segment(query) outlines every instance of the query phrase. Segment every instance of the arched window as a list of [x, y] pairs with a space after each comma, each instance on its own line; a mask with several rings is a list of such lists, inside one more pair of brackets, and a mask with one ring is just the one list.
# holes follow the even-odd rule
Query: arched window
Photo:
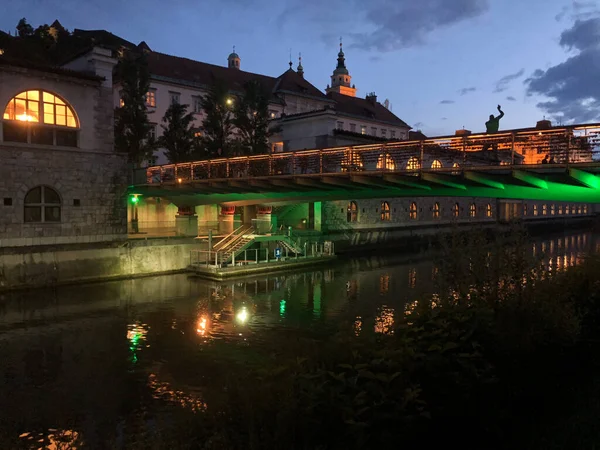
[[386, 154], [380, 154], [378, 158], [377, 165], [377, 169], [384, 170], [390, 170], [392, 171], [396, 169], [395, 162], [394, 160], [389, 153], [384, 153]]
[[408, 170], [416, 170], [420, 169], [420, 162], [418, 158], [416, 157], [412, 157], [408, 160], [406, 168]]
[[588, 214], [588, 206], [587, 204], [583, 206], [583, 212], [584, 214]]
[[59, 194], [53, 189], [46, 186], [37, 186], [30, 190], [26, 195], [24, 199], [24, 222], [29, 223], [52, 222], [61, 222], [61, 200]]
[[534, 216], [538, 216], [538, 206], [539, 205], [535, 204], [533, 206], [533, 214]]
[[390, 207], [388, 202], [385, 201], [381, 203], [381, 221], [390, 221], [391, 219], [391, 214]]
[[19, 142], [33, 144], [77, 147], [77, 134], [78, 122], [73, 108], [60, 98], [52, 93], [41, 90], [30, 90], [20, 93], [9, 101], [4, 111], [3, 118], [3, 140], [7, 142]]
[[460, 214], [460, 207], [458, 203], [455, 203], [452, 209], [453, 217], [458, 218]]
[[357, 221], [358, 210], [356, 202], [352, 201], [348, 203], [347, 210], [347, 222], [352, 223]]
[[362, 155], [356, 152], [351, 150], [346, 150], [341, 165], [341, 172], [351, 172], [358, 171], [362, 170], [363, 166], [363, 160]]
[[558, 207], [558, 215], [562, 215], [563, 213], [563, 206], [561, 203]]
[[435, 202], [433, 206], [433, 211], [432, 209], [434, 219], [439, 219], [440, 217], [440, 206], [439, 202]]
[[551, 215], [555, 215], [556, 211], [556, 209], [555, 204], [551, 204], [550, 209], [550, 213]]
[[544, 204], [542, 206], [542, 215], [547, 215], [547, 206], [548, 205]]
[[566, 205], [565, 208], [565, 214], [568, 215], [570, 214], [570, 205]]
[[[452, 167], [455, 169], [460, 169], [460, 164], [456, 162], [454, 162]], [[456, 175], [460, 174], [460, 170], [455, 170], [451, 172], [453, 173], [452, 174]]]
[[431, 168], [434, 169], [438, 169], [443, 167], [442, 162], [438, 160], [434, 160], [431, 165]]
[[491, 218], [493, 214], [492, 205], [488, 203], [486, 207], [486, 217]]
[[409, 218], [412, 220], [416, 220], [418, 217], [418, 213], [417, 206], [416, 202], [411, 202], [409, 210]]
[[582, 207], [580, 203], [577, 208], [577, 214], [581, 214], [582, 212]]
[[469, 209], [469, 216], [472, 217], [476, 217], [476, 205], [473, 203], [471, 203]]

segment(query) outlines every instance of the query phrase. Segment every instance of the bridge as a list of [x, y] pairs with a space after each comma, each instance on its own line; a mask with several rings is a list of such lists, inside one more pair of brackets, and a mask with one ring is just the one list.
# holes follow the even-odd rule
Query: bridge
[[534, 128], [511, 130], [489, 134], [473, 134], [409, 141], [398, 141], [375, 144], [206, 160], [150, 167], [134, 172], [134, 183], [129, 187], [128, 194], [169, 198], [174, 204], [189, 206], [216, 204], [235, 206], [258, 204], [271, 204], [368, 198], [445, 196], [568, 201], [600, 203], [600, 158], [596, 159], [600, 141], [600, 124], [582, 124], [542, 129]]

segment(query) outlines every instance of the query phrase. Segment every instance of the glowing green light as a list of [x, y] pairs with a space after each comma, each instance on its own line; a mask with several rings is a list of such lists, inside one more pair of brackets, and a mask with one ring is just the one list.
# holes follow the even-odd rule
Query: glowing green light
[[134, 195], [130, 197], [130, 200], [132, 204], [137, 204], [139, 201], [139, 197], [136, 195]]
[[283, 298], [280, 302], [280, 314], [282, 317], [285, 313], [286, 306], [286, 302]]

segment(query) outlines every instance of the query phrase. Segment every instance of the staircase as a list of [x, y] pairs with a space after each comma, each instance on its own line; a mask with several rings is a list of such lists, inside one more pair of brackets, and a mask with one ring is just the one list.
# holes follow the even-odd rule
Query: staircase
[[278, 224], [283, 224], [286, 216], [295, 210], [302, 206], [302, 203], [294, 203], [296, 204], [277, 206], [273, 207], [272, 214], [277, 217]]
[[233, 259], [233, 254], [237, 257], [239, 253], [248, 248], [254, 241], [254, 236], [243, 236], [237, 240], [230, 246], [223, 250], [223, 262], [227, 263]]
[[278, 240], [278, 244], [285, 248], [291, 253], [298, 255], [302, 255], [304, 253], [304, 249], [292, 239], [289, 237], [285, 236]]

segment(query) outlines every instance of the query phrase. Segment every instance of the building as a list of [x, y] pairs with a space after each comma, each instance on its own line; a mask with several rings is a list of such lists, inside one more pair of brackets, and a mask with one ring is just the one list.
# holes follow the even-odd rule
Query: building
[[127, 183], [126, 156], [115, 153], [113, 143], [113, 127], [112, 74], [116, 61], [109, 50], [96, 47], [62, 67], [57, 68], [0, 55], [0, 104], [3, 109], [2, 122], [0, 129], [0, 196], [2, 200], [0, 218], [0, 241], [2, 247], [113, 241], [126, 238], [126, 214], [124, 193]]

